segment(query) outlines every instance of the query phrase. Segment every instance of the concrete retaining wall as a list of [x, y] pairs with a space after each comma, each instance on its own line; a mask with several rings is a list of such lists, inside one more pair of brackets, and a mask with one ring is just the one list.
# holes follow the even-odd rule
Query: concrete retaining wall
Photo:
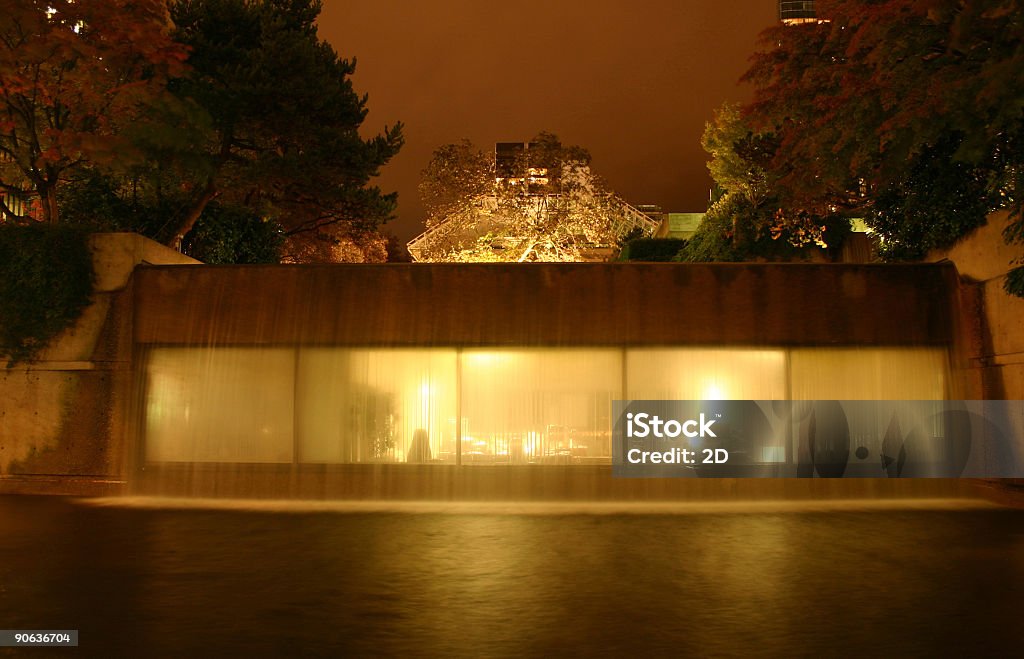
[[131, 309], [131, 276], [137, 264], [196, 264], [194, 260], [135, 234], [97, 234], [90, 239], [96, 276], [93, 300], [76, 324], [55, 339], [34, 361], [0, 371], [0, 492], [49, 493], [96, 493], [117, 490], [124, 481], [124, 430], [126, 425], [133, 383]]
[[972, 383], [972, 399], [1024, 400], [1024, 299], [1009, 295], [1003, 289], [1004, 279], [1014, 260], [1024, 256], [1024, 246], [1007, 246], [1001, 236], [1010, 219], [1005, 211], [991, 215], [987, 224], [977, 229], [948, 250], [935, 251], [928, 256], [930, 261], [944, 261], [955, 265], [961, 277], [960, 296], [962, 307], [960, 337], [965, 349], [965, 379]]
[[136, 276], [134, 333], [136, 343], [174, 345], [328, 344], [347, 345], [469, 346], [726, 345], [806, 346], [947, 345], [953, 343], [956, 271], [949, 265], [684, 264], [497, 264], [491, 265], [397, 264], [337, 266], [235, 266], [191, 268], [142, 268]]

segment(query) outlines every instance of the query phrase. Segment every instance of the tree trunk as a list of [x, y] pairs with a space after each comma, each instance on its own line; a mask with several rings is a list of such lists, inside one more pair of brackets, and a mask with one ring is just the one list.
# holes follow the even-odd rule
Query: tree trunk
[[49, 224], [57, 224], [59, 220], [59, 212], [55, 186], [48, 185], [39, 187], [40, 201], [42, 209], [44, 221]]
[[174, 234], [165, 244], [180, 251], [180, 247], [184, 237], [194, 226], [210, 201], [212, 201], [219, 194], [214, 181], [211, 177], [207, 183], [202, 192], [178, 226]]

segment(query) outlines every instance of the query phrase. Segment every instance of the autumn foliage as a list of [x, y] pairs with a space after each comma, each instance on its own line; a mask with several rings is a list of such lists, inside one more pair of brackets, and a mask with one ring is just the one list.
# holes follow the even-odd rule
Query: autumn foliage
[[130, 137], [141, 124], [154, 117], [161, 102], [166, 100], [167, 79], [183, 73], [188, 50], [172, 39], [166, 4], [163, 0], [106, 0], [99, 2], [0, 0], [0, 153], [5, 161], [0, 169], [0, 183], [7, 192], [21, 190], [26, 182], [39, 194], [42, 219], [55, 224], [59, 218], [56, 189], [72, 170], [84, 166], [124, 166], [143, 158]]
[[354, 60], [343, 59], [317, 35], [319, 0], [45, 0], [0, 0], [0, 201], [19, 201], [0, 206], [0, 221], [68, 223], [94, 230], [138, 230], [167, 244], [215, 260], [265, 261], [286, 255], [330, 260], [360, 252], [359, 258], [379, 258], [387, 241], [376, 229], [394, 213], [397, 198], [372, 185], [371, 180], [402, 146], [401, 124], [386, 127], [381, 135], [362, 137], [359, 130], [367, 113], [366, 98], [353, 90]]
[[767, 29], [745, 79], [755, 86], [754, 98], [741, 112], [752, 132], [772, 135], [779, 147], [768, 169], [786, 206], [815, 212], [848, 209], [862, 213], [877, 230], [890, 257], [913, 257], [932, 246], [947, 244], [980, 223], [990, 209], [1009, 208], [1020, 222], [1024, 127], [1024, 4], [1019, 0], [825, 0], [817, 4], [823, 22]]

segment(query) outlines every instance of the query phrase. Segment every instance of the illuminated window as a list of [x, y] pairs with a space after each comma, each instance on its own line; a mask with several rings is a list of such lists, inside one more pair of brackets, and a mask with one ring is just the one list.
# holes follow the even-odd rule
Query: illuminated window
[[628, 398], [636, 400], [778, 400], [787, 398], [786, 381], [786, 358], [784, 350], [706, 348], [630, 349], [627, 354]]
[[202, 349], [180, 348], [155, 348], [149, 352], [146, 404], [146, 460], [152, 462], [216, 462], [287, 463], [293, 460], [293, 417], [295, 350], [291, 348], [247, 348]]
[[[586, 464], [611, 462], [612, 400], [940, 400], [946, 397], [947, 354], [942, 348], [728, 348], [723, 347], [415, 349], [325, 347], [247, 348], [152, 348], [148, 354], [145, 404], [146, 460], [152, 462], [305, 463], [399, 463], [489, 465], [518, 464]], [[758, 453], [762, 462], [783, 461], [788, 440], [781, 438]]]
[[576, 464], [610, 460], [611, 403], [621, 392], [621, 351], [612, 349], [561, 349], [503, 350], [466, 350], [462, 356], [463, 464]]
[[456, 459], [456, 350], [305, 348], [300, 351], [296, 397], [296, 418], [300, 462], [325, 463], [379, 462], [454, 463]]

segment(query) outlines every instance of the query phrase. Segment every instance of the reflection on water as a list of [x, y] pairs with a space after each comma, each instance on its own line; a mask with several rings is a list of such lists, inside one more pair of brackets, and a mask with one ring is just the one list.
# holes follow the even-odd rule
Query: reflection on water
[[1024, 512], [951, 502], [900, 504], [722, 504], [693, 507], [562, 507], [537, 504], [523, 508], [432, 504], [288, 505], [224, 504], [218, 509], [149, 506], [80, 505], [62, 499], [0, 498], [0, 627], [36, 629], [80, 629], [82, 656], [231, 656], [376, 654], [519, 656], [523, 655], [656, 653], [662, 655], [982, 655], [1019, 650], [1024, 638], [1018, 615], [1024, 586]]

